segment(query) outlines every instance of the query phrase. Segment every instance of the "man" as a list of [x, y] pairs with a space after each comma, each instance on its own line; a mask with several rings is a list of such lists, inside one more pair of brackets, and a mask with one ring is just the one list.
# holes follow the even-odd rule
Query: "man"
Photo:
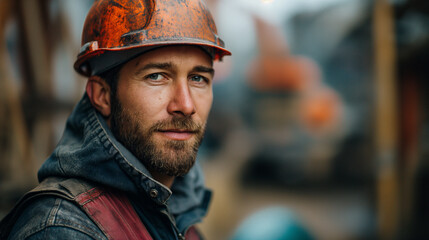
[[75, 64], [75, 70], [88, 77], [86, 93], [69, 117], [63, 137], [53, 153], [42, 166], [38, 174], [40, 185], [24, 197], [17, 206], [0, 224], [0, 239], [186, 239], [202, 239], [194, 226], [206, 213], [210, 198], [210, 192], [204, 188], [201, 170], [194, 164], [212, 102], [213, 60], [220, 60], [225, 55], [230, 55], [217, 35], [216, 28], [210, 14], [201, 0], [97, 0], [89, 12], [85, 24], [82, 37], [83, 46]]

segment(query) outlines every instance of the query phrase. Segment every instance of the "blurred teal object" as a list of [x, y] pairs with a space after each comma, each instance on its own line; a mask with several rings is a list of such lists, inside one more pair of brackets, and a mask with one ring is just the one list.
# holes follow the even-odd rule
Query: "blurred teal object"
[[252, 214], [242, 222], [236, 231], [231, 240], [315, 240], [303, 224], [299, 221], [297, 216], [289, 209], [282, 207], [269, 207]]

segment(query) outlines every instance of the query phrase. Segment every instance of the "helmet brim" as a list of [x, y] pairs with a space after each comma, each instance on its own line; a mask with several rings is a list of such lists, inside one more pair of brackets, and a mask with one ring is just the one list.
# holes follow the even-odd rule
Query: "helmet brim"
[[83, 50], [74, 64], [74, 69], [80, 74], [87, 77], [98, 75], [111, 69], [119, 65], [123, 64], [140, 55], [151, 50], [162, 47], [176, 45], [193, 45], [202, 47], [211, 56], [214, 61], [222, 61], [222, 57], [231, 55], [230, 51], [224, 48], [209, 42], [198, 41], [186, 39], [181, 41], [158, 41], [152, 44], [150, 42], [143, 45], [131, 46], [105, 49], [101, 48], [88, 51]]

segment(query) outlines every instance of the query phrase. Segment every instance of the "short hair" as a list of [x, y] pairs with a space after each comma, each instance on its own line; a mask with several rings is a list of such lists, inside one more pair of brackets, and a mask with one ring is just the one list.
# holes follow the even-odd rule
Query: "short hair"
[[99, 74], [97, 75], [100, 77], [109, 85], [110, 89], [110, 93], [112, 97], [116, 97], [117, 88], [118, 84], [120, 70], [122, 69], [123, 64], [121, 64], [117, 66]]

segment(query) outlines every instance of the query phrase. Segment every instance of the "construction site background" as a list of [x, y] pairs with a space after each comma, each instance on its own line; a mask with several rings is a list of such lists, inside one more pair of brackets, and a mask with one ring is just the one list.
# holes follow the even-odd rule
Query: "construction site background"
[[[215, 65], [214, 101], [204, 142], [197, 157], [205, 172], [207, 186], [215, 192], [208, 216], [200, 226], [208, 240], [231, 239], [257, 239], [258, 234], [274, 240], [275, 226], [292, 239], [429, 239], [429, 192], [424, 189], [429, 177], [428, 157], [429, 149], [428, 86], [429, 64], [429, 1], [419, 0], [206, 0], [216, 21], [219, 34], [234, 55]], [[37, 184], [37, 170], [50, 154], [60, 138], [68, 116], [83, 93], [86, 79], [75, 73], [72, 67], [80, 47], [80, 36], [84, 20], [93, 0], [0, 0], [0, 219], [6, 214], [23, 194]]]

